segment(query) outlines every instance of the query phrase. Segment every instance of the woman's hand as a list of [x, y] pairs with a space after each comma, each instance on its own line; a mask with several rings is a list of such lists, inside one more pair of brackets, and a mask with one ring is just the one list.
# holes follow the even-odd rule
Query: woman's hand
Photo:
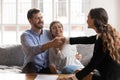
[[82, 55], [79, 53], [75, 55], [78, 60], [81, 60], [82, 59]]
[[64, 38], [65, 37], [55, 37], [52, 41], [53, 43], [53, 47], [57, 48], [61, 48], [61, 46], [65, 43]]

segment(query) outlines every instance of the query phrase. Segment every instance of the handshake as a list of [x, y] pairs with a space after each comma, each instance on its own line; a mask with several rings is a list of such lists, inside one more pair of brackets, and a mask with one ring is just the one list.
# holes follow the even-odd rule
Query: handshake
[[52, 39], [52, 46], [55, 48], [60, 48], [65, 42], [65, 37], [54, 37], [56, 38]]

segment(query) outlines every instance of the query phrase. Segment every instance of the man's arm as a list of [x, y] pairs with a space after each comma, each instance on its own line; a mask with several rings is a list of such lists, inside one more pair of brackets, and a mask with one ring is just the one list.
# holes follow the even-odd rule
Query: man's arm
[[57, 47], [57, 44], [55, 44], [54, 40], [52, 40], [44, 44], [40, 47], [41, 52], [42, 52], [52, 47], [56, 47], [55, 46]]
[[34, 44], [34, 40], [32, 39], [32, 35], [31, 37], [28, 33], [25, 33], [21, 35], [21, 42], [23, 47], [26, 52], [27, 50], [27, 53], [32, 53], [37, 54], [46, 50], [50, 48], [51, 47], [56, 47], [56, 48], [61, 46], [62, 44], [61, 43], [63, 42], [59, 41], [56, 41], [58, 40], [54, 39], [44, 44], [40, 45], [36, 45]]

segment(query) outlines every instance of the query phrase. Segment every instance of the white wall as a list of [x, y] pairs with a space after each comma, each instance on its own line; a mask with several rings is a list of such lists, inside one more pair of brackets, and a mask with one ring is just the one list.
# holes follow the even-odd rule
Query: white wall
[[120, 0], [88, 0], [90, 4], [89, 7], [89, 9], [85, 12], [88, 13], [91, 8], [101, 7], [105, 9], [107, 11], [109, 18], [109, 24], [110, 24], [114, 27], [120, 32], [120, 8], [119, 10], [120, 6]]
[[117, 0], [117, 6], [118, 10], [117, 15], [118, 15], [117, 20], [118, 26], [117, 24], [117, 29], [119, 32], [120, 34], [120, 8], [119, 10], [120, 6], [120, 0]]

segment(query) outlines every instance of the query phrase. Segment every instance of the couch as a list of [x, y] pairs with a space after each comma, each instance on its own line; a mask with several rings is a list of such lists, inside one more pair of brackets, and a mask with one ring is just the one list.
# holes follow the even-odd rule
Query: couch
[[17, 73], [21, 72], [21, 68], [23, 64], [24, 58], [24, 54], [22, 50], [22, 48], [20, 44], [16, 44], [12, 45], [13, 44], [9, 45], [1, 45], [0, 48], [0, 72], [6, 73], [5, 72]]
[[[8, 72], [13, 73], [20, 73], [21, 71], [22, 66], [24, 61], [24, 52], [23, 52], [21, 44], [12, 44], [10, 45], [1, 45], [0, 48], [0, 74], [1, 72], [4, 73]], [[88, 45], [90, 44], [86, 45], [82, 45], [81, 44], [77, 45], [78, 52], [82, 54], [82, 58], [81, 63], [82, 61], [83, 65], [87, 65], [92, 56], [93, 49], [94, 45]]]
[[93, 55], [94, 44], [78, 44], [77, 47], [78, 54], [79, 52], [82, 56], [82, 57], [81, 61], [84, 66], [86, 66], [89, 62], [91, 58]]

